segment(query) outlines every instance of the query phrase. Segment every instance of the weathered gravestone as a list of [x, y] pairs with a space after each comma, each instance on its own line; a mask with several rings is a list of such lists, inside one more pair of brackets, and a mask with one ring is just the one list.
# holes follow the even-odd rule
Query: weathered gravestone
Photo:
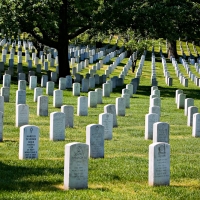
[[3, 140], [3, 113], [4, 112], [0, 111], [0, 142], [4, 141]]
[[89, 88], [89, 80], [84, 78], [82, 80], [82, 86], [81, 91], [84, 92], [88, 92]]
[[41, 96], [43, 93], [43, 88], [37, 87], [35, 88], [34, 89], [34, 97], [33, 101], [36, 102], [37, 102], [38, 96]]
[[10, 87], [11, 77], [12, 76], [8, 74], [4, 74], [6, 75], [3, 75], [3, 87]]
[[192, 132], [192, 136], [195, 137], [200, 137], [200, 113], [197, 113], [193, 114], [193, 119]]
[[183, 92], [183, 90], [178, 90], [180, 89], [176, 90], [175, 101], [176, 105], [178, 101], [178, 94], [184, 93]]
[[48, 96], [40, 95], [42, 96], [38, 96], [37, 103], [37, 115], [40, 116], [48, 116]]
[[91, 125], [87, 125], [86, 130], [86, 144], [90, 145], [89, 146], [89, 157], [94, 158], [104, 158], [104, 126], [103, 126], [99, 124], [89, 124]]
[[117, 98], [116, 99], [116, 115], [119, 116], [125, 116], [125, 99], [123, 97], [119, 97]]
[[39, 129], [37, 126], [31, 125], [25, 125], [20, 127], [20, 133], [19, 150], [19, 159], [36, 159], [38, 158], [38, 154], [39, 138]]
[[184, 109], [184, 115], [187, 116], [188, 114], [188, 107], [193, 106], [194, 106], [194, 99], [190, 98], [186, 98], [185, 100]]
[[59, 90], [65, 90], [66, 88], [66, 78], [60, 77], [59, 80]]
[[35, 89], [33, 88], [37, 87], [37, 76], [30, 76], [29, 90], [30, 89]]
[[121, 97], [124, 98], [125, 104], [125, 108], [130, 108], [130, 94], [122, 94]]
[[61, 107], [61, 113], [62, 111], [65, 115], [65, 127], [69, 127], [73, 128], [74, 124], [74, 107], [69, 105], [64, 105], [62, 106]]
[[189, 108], [188, 106], [188, 111], [187, 122], [187, 126], [192, 126], [193, 124], [193, 114], [198, 113], [198, 108], [195, 106], [190, 106]]
[[169, 185], [170, 183], [170, 145], [166, 143], [162, 142], [158, 142], [150, 145], [149, 146], [149, 163], [148, 178], [148, 182], [150, 186], [156, 186], [165, 185]]
[[46, 87], [48, 80], [48, 76], [46, 75], [42, 75], [41, 82], [41, 87]]
[[103, 96], [102, 91], [102, 89], [100, 88], [96, 88], [95, 91], [97, 94], [97, 104], [102, 104], [103, 103], [102, 100], [102, 94]]
[[55, 83], [52, 81], [48, 81], [46, 85], [46, 94], [52, 96], [53, 96], [54, 87]]
[[55, 141], [65, 140], [65, 114], [62, 112], [54, 112], [50, 114], [50, 140]]
[[88, 93], [88, 107], [95, 108], [97, 107], [97, 93], [95, 91], [91, 91], [89, 92]]
[[117, 119], [116, 112], [116, 108], [114, 104], [109, 104], [105, 106], [104, 107], [104, 113], [111, 113], [113, 116], [113, 127], [117, 127]]
[[0, 112], [3, 112], [4, 114], [4, 96], [0, 96]]
[[112, 138], [113, 122], [113, 115], [110, 113], [101, 113], [99, 116], [99, 124], [103, 125], [104, 127], [104, 139], [107, 140], [111, 140]]
[[164, 122], [157, 122], [153, 124], [153, 143], [160, 142], [170, 143], [169, 142], [169, 124]]
[[21, 104], [26, 104], [26, 91], [24, 90], [17, 90], [16, 93], [16, 105]]
[[29, 122], [29, 109], [28, 105], [24, 104], [20, 104], [16, 105], [16, 127], [21, 127], [19, 126], [27, 125]]
[[24, 80], [19, 80], [18, 83], [18, 90], [26, 90], [26, 81]]
[[152, 114], [146, 114], [145, 117], [145, 139], [148, 140], [148, 139], [152, 140], [153, 138], [153, 124], [157, 122], [158, 122], [158, 115], [154, 113], [150, 113]]
[[178, 95], [177, 104], [177, 108], [180, 109], [184, 109], [185, 102], [186, 94], [181, 93], [179, 94]]
[[4, 102], [9, 102], [10, 92], [10, 88], [8, 87], [1, 87], [1, 96], [5, 97], [4, 98]]
[[64, 168], [64, 188], [65, 190], [74, 189], [83, 189], [88, 188], [88, 159], [89, 147], [88, 145], [83, 143], [74, 142], [65, 145], [65, 149]]
[[149, 107], [149, 114], [153, 113], [158, 114], [158, 122], [160, 119], [160, 107], [158, 106], [151, 106], [153, 107]]
[[104, 83], [103, 86], [103, 96], [106, 97], [110, 97], [110, 84], [108, 83]]
[[73, 83], [73, 96], [80, 96], [80, 83]]
[[77, 114], [79, 116], [87, 116], [88, 114], [88, 97], [82, 96], [78, 97]]
[[60, 108], [62, 106], [63, 102], [63, 91], [61, 90], [54, 90], [53, 93], [53, 106], [56, 108]]

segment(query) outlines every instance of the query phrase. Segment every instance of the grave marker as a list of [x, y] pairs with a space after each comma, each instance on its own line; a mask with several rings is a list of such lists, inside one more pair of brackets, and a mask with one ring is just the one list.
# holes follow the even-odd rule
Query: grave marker
[[19, 150], [19, 159], [36, 159], [38, 158], [38, 154], [39, 138], [39, 129], [37, 126], [31, 125], [25, 125], [20, 127], [20, 133]]
[[75, 142], [73, 142], [65, 145], [65, 149], [64, 168], [64, 190], [75, 189], [83, 189], [88, 188], [88, 160], [89, 146], [86, 144]]

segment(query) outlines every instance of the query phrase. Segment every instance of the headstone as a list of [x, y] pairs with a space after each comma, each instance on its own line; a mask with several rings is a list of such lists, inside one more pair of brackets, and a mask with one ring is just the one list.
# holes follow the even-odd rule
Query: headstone
[[26, 74], [24, 73], [18, 73], [18, 81], [21, 80], [26, 80]]
[[42, 75], [41, 82], [41, 87], [46, 87], [46, 85], [48, 81], [48, 76], [46, 75]]
[[66, 88], [69, 89], [67, 88], [72, 88], [72, 78], [69, 74], [67, 77], [66, 75]]
[[27, 125], [29, 122], [29, 109], [28, 105], [24, 104], [20, 104], [16, 105], [16, 127], [21, 127], [19, 126]]
[[106, 97], [110, 97], [110, 84], [108, 83], [104, 83], [103, 86], [103, 96]]
[[127, 84], [126, 87], [126, 89], [130, 90], [129, 91], [130, 97], [134, 96], [133, 95], [133, 85], [131, 84]]
[[6, 75], [3, 75], [3, 87], [10, 87], [11, 77], [12, 76], [8, 74], [4, 74]]
[[122, 94], [121, 97], [124, 98], [125, 104], [125, 108], [130, 108], [130, 94]]
[[188, 107], [193, 106], [194, 106], [194, 99], [190, 98], [186, 98], [185, 100], [184, 109], [184, 115], [187, 116], [188, 114]]
[[4, 102], [9, 102], [10, 92], [10, 88], [8, 87], [1, 87], [1, 96], [5, 97], [4, 98]]
[[26, 91], [24, 90], [17, 90], [16, 93], [16, 105], [21, 104], [26, 104]]
[[193, 119], [192, 132], [192, 136], [195, 137], [200, 137], [200, 113], [197, 113], [193, 114]]
[[80, 83], [73, 83], [73, 96], [80, 96]]
[[97, 107], [97, 93], [95, 91], [91, 91], [89, 92], [88, 93], [88, 107], [95, 108]]
[[18, 90], [26, 90], [26, 81], [24, 80], [19, 80], [18, 83]]
[[87, 116], [88, 114], [88, 97], [82, 96], [78, 97], [77, 114], [79, 116]]
[[184, 93], [183, 92], [183, 90], [178, 90], [180, 89], [176, 90], [175, 102], [177, 105], [178, 98], [178, 94]]
[[113, 123], [113, 115], [110, 113], [101, 113], [99, 116], [99, 124], [103, 125], [104, 127], [104, 139], [106, 140], [110, 140], [112, 139]]
[[37, 103], [37, 115], [40, 116], [48, 116], [48, 96], [40, 95], [42, 96], [38, 96]]
[[20, 132], [19, 149], [19, 159], [38, 159], [39, 135], [39, 129], [37, 126], [31, 125], [25, 125], [20, 127]]
[[56, 108], [60, 108], [62, 106], [63, 102], [63, 91], [61, 90], [54, 90], [53, 93], [53, 106]]
[[102, 98], [102, 89], [100, 88], [96, 88], [95, 91], [97, 94], [97, 104], [102, 104], [103, 103]]
[[158, 115], [158, 122], [160, 119], [160, 107], [158, 106], [151, 106], [153, 107], [149, 107], [149, 114], [154, 113]]
[[116, 115], [119, 116], [125, 116], [125, 99], [123, 97], [119, 97], [117, 98], [116, 99]]
[[150, 186], [156, 186], [165, 185], [169, 185], [170, 183], [170, 145], [166, 143], [162, 142], [157, 142], [159, 143], [154, 143], [150, 145], [149, 146], [149, 163], [148, 178], [148, 182]]
[[0, 112], [3, 112], [4, 114], [4, 96], [0, 96]]
[[198, 113], [198, 108], [195, 106], [190, 106], [189, 108], [188, 106], [188, 111], [187, 122], [187, 126], [192, 126], [193, 124], [193, 114]]
[[0, 142], [3, 142], [3, 113], [4, 112], [0, 111]]
[[29, 90], [30, 89], [35, 89], [33, 88], [37, 87], [37, 76], [30, 76]]
[[75, 189], [84, 189], [88, 188], [88, 161], [89, 147], [88, 145], [83, 143], [74, 142], [65, 145], [65, 149], [64, 168], [64, 190]]
[[160, 142], [170, 143], [169, 142], [169, 124], [164, 122], [157, 122], [153, 124], [153, 143]]
[[153, 106], [157, 106], [161, 107], [161, 101], [159, 97], [154, 97], [156, 98], [151, 98], [150, 101], [150, 106], [152, 107]]
[[52, 112], [50, 115], [50, 140], [55, 141], [65, 140], [65, 114], [62, 112]]
[[36, 102], [37, 102], [38, 96], [41, 96], [43, 93], [43, 88], [37, 87], [35, 88], [34, 89], [34, 97], [33, 101]]
[[48, 81], [46, 85], [46, 94], [52, 96], [53, 96], [54, 87], [55, 83], [52, 81]]
[[60, 77], [59, 80], [59, 90], [65, 90], [66, 88], [66, 78]]
[[113, 104], [109, 104], [105, 106], [104, 107], [104, 113], [111, 113], [113, 116], [113, 127], [117, 127], [117, 121], [116, 110], [116, 106]]
[[89, 146], [89, 157], [94, 158], [104, 158], [104, 126], [103, 126], [99, 124], [89, 124], [91, 125], [87, 125], [86, 130], [86, 144], [90, 145]]
[[61, 113], [62, 111], [65, 115], [65, 127], [69, 127], [73, 128], [74, 124], [74, 107], [69, 105], [64, 105], [62, 106], [61, 107]]
[[84, 92], [88, 92], [89, 88], [89, 80], [84, 78], [82, 80], [82, 87], [81, 91]]
[[185, 102], [186, 94], [181, 93], [179, 94], [178, 95], [177, 104], [177, 108], [180, 109], [184, 109]]
[[150, 113], [152, 114], [146, 114], [145, 117], [145, 139], [148, 140], [148, 139], [152, 140], [153, 138], [153, 124], [157, 122], [158, 122], [158, 115], [154, 113]]

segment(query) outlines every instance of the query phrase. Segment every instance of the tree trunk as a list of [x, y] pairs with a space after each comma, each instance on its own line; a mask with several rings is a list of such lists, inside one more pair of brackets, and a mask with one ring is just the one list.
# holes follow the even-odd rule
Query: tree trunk
[[57, 51], [58, 49], [59, 65], [59, 78], [61, 77], [65, 77], [68, 75], [70, 75], [70, 68], [68, 58], [68, 48], [69, 40], [68, 36], [67, 19], [67, 9], [68, 1], [64, 1], [64, 2], [60, 9], [60, 13], [59, 11], [61, 21], [59, 29], [58, 44]]
[[68, 58], [68, 42], [67, 42], [60, 44], [57, 50], [58, 50], [58, 55], [59, 61], [58, 59], [59, 63], [59, 78], [62, 77], [67, 77], [65, 76], [70, 75], [70, 68]]
[[173, 57], [174, 58], [178, 58], [177, 50], [176, 45], [176, 40], [172, 41], [169, 41], [168, 44], [168, 58]]

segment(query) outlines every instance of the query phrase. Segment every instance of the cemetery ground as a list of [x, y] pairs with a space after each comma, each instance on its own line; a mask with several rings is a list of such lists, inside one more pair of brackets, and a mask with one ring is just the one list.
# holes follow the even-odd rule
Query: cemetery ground
[[[33, 101], [33, 91], [26, 87], [26, 104], [30, 107], [29, 124], [38, 126], [40, 130], [39, 147], [39, 158], [31, 160], [19, 160], [18, 156], [19, 148], [19, 128], [15, 126], [15, 96], [17, 88], [17, 82], [13, 79], [10, 89], [10, 102], [4, 104], [4, 115], [3, 142], [0, 143], [0, 199], [112, 199], [199, 199], [200, 195], [200, 168], [199, 164], [200, 158], [200, 139], [192, 137], [192, 127], [187, 127], [187, 118], [184, 114], [184, 109], [177, 109], [175, 102], [175, 93], [176, 89], [182, 89], [187, 98], [194, 98], [194, 105], [200, 108], [200, 88], [189, 79], [188, 83], [188, 87], [183, 87], [176, 76], [174, 68], [171, 63], [167, 58], [167, 63], [168, 69], [173, 80], [173, 86], [166, 86], [163, 74], [161, 60], [157, 45], [155, 46], [156, 64], [156, 75], [161, 96], [161, 114], [160, 121], [169, 123], [170, 127], [170, 186], [162, 186], [152, 187], [148, 185], [148, 150], [152, 140], [144, 140], [145, 124], [145, 115], [149, 110], [149, 98], [151, 91], [151, 51], [147, 53], [137, 93], [130, 100], [130, 108], [126, 108], [126, 116], [117, 116], [118, 123], [118, 127], [113, 128], [113, 140], [105, 140], [105, 150], [104, 158], [98, 159], [89, 158], [88, 179], [88, 189], [74, 190], [63, 191], [64, 167], [64, 146], [69, 143], [74, 142], [80, 142], [85, 143], [86, 139], [86, 126], [89, 124], [98, 124], [99, 113], [103, 113], [105, 104], [115, 104], [115, 99], [121, 96], [121, 92], [124, 87], [118, 87], [112, 92], [110, 97], [103, 97], [103, 104], [98, 104], [96, 108], [88, 108], [88, 116], [76, 116], [77, 104], [77, 96], [72, 96], [72, 92], [69, 88], [63, 91], [63, 105], [70, 105], [74, 106], [74, 128], [66, 128], [65, 135], [65, 141], [58, 141], [54, 142], [49, 140], [50, 124], [50, 112], [60, 111], [60, 108], [53, 108], [53, 97], [49, 95], [49, 113], [48, 117], [37, 116], [37, 103]], [[110, 76], [118, 76], [121, 69], [127, 62], [129, 58], [125, 58]], [[125, 78], [124, 83], [129, 84], [136, 75], [129, 70], [128, 74]], [[183, 66], [179, 63], [179, 68], [184, 75], [187, 76], [186, 72]], [[83, 69], [80, 74], [86, 74], [89, 69]], [[198, 77], [198, 74], [191, 64], [191, 69]], [[101, 70], [97, 72], [102, 75], [105, 70]], [[167, 52], [163, 44], [163, 53]], [[81, 96], [87, 96], [87, 93], [81, 93]], [[45, 94], [45, 87], [42, 92]], [[54, 86], [57, 90], [58, 85]]]

